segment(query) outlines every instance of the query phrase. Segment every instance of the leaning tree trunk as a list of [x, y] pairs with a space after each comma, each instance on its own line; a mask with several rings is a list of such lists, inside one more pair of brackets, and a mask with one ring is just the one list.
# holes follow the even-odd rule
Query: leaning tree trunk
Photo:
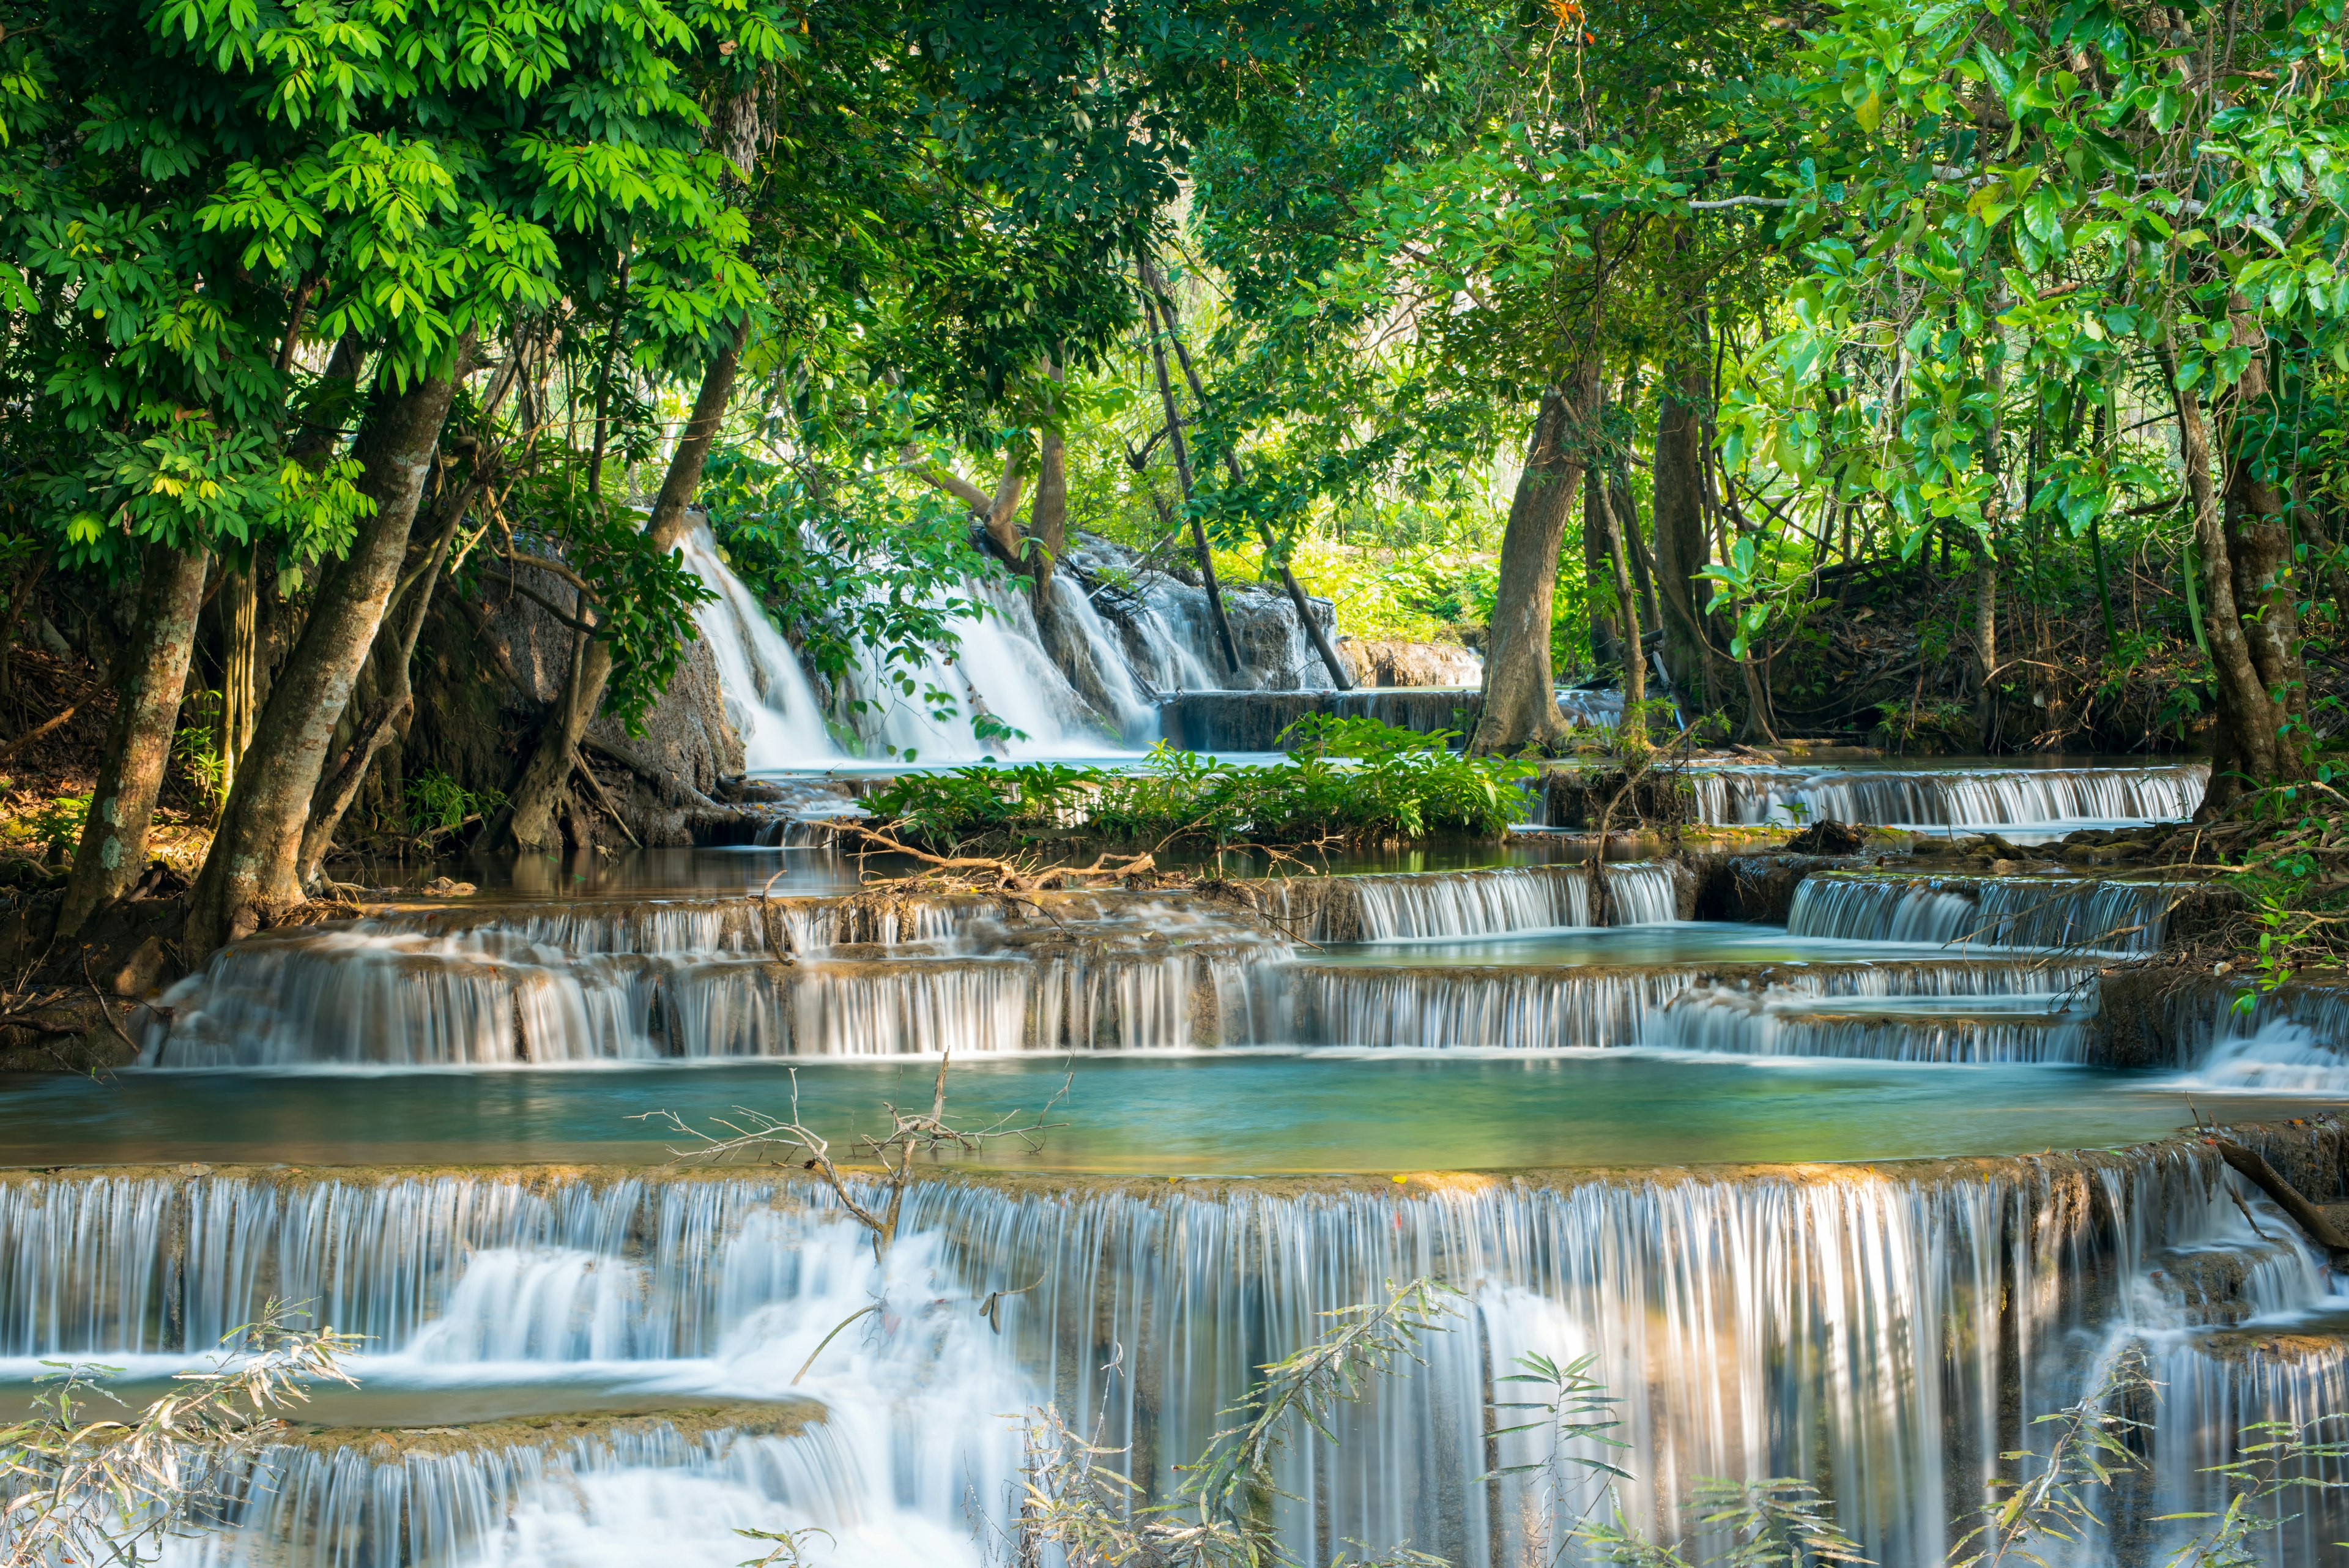
[[[560, 846], [560, 832], [555, 820], [563, 786], [572, 772], [581, 740], [600, 708], [612, 669], [610, 648], [603, 639], [588, 638], [575, 649], [567, 681], [543, 725], [534, 749], [512, 794], [505, 833], [517, 848], [541, 851]], [[686, 530], [686, 513], [724, 418], [749, 331], [747, 317], [708, 368], [692, 412], [678, 440], [646, 528], [654, 547], [664, 552], [675, 547]]]
[[298, 860], [304, 830], [326, 753], [374, 639], [407, 549], [420, 495], [457, 382], [473, 347], [470, 331], [454, 348], [448, 369], [419, 379], [371, 411], [353, 452], [364, 467], [359, 488], [376, 505], [339, 567], [322, 583], [298, 644], [274, 684], [191, 900], [184, 948], [191, 959], [255, 929], [263, 910], [302, 901]]
[[203, 550], [180, 551], [158, 541], [145, 547], [135, 628], [113, 681], [119, 700], [57, 923], [59, 939], [74, 937], [95, 909], [119, 897], [143, 870], [147, 838], [181, 704], [202, 596], [208, 557]]
[[2285, 777], [2285, 758], [2279, 739], [2286, 711], [2271, 699], [2254, 662], [2236, 589], [2237, 579], [2224, 504], [2215, 481], [2210, 444], [2199, 398], [2192, 389], [2177, 389], [2174, 357], [2166, 341], [2157, 348], [2173, 394], [2180, 436], [2181, 462], [2190, 505], [2206, 609], [2206, 634], [2213, 667], [2218, 732], [2209, 787], [2197, 815], [2203, 820], [2225, 814], [2249, 784], [2253, 787]]
[[1597, 366], [1589, 363], [1572, 371], [1568, 384], [1546, 389], [1504, 534], [1494, 615], [1488, 638], [1480, 713], [1470, 750], [1488, 753], [1554, 744], [1568, 730], [1556, 698], [1551, 657], [1552, 614], [1560, 549], [1585, 466], [1580, 438], [1597, 398]]
[[299, 873], [305, 883], [316, 877], [340, 825], [379, 752], [397, 734], [404, 734], [414, 704], [409, 665], [459, 527], [480, 491], [469, 482], [454, 495], [445, 495], [436, 510], [440, 522], [387, 605], [360, 686], [362, 708], [347, 745], [324, 770], [299, 850]]

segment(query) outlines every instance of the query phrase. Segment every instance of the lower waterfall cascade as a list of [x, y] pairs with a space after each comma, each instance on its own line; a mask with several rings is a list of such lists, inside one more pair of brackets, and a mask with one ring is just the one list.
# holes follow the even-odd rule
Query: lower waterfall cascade
[[[2217, 1114], [2328, 1199], [2348, 1191], [2349, 1143], [2325, 1107], [2349, 1104], [2349, 1002], [2325, 990], [2113, 992], [2117, 965], [2160, 951], [2192, 887], [2169, 879], [1924, 871], [1856, 857], [1805, 863], [1775, 924], [1723, 919], [1711, 903], [1750, 863], [1691, 852], [1616, 861], [1538, 836], [1444, 868], [1232, 877], [1163, 890], [866, 893], [818, 846], [695, 850], [697, 870], [399, 902], [233, 942], [146, 1009], [140, 1066], [0, 1101], [26, 1168], [0, 1169], [0, 1384], [19, 1391], [60, 1359], [119, 1366], [129, 1396], [160, 1388], [277, 1300], [362, 1339], [354, 1376], [270, 1442], [221, 1459], [202, 1529], [167, 1540], [164, 1559], [217, 1568], [730, 1568], [755, 1552], [738, 1531], [810, 1532], [809, 1563], [981, 1568], [1016, 1519], [1025, 1419], [1049, 1407], [1149, 1501], [1170, 1500], [1258, 1373], [1405, 1280], [1433, 1281], [1442, 1313], [1408, 1357], [1279, 1453], [1268, 1518], [1292, 1562], [1408, 1546], [1460, 1568], [1597, 1561], [1547, 1532], [1542, 1441], [1496, 1406], [1527, 1357], [1585, 1366], [1611, 1399], [1616, 1447], [1582, 1438], [1566, 1458], [1613, 1465], [1621, 1519], [1699, 1555], [1724, 1546], [1685, 1506], [1705, 1478], [1807, 1477], [1874, 1562], [1945, 1563], [1991, 1493], [2045, 1454], [2053, 1417], [2129, 1356], [2159, 1386], [2141, 1417], [2142, 1480], [2099, 1493], [2100, 1527], [2066, 1562], [2136, 1568], [2186, 1542], [2245, 1426], [2349, 1408], [2349, 1293], [2285, 1215], [2180, 1127]], [[793, 1168], [676, 1162], [676, 1129], [629, 1118], [790, 1112], [850, 1139], [885, 1100], [926, 1105], [942, 1062], [950, 1102], [977, 1125], [1038, 1127], [1026, 1140], [923, 1170], [885, 1251], [815, 1176]], [[1994, 811], [2033, 822], [2181, 810], [2200, 784], [2190, 768], [2075, 782], [2022, 770], [1851, 786], [1851, 800], [1932, 820]], [[2349, 1493], [2317, 1487], [2251, 1542], [2262, 1564], [2349, 1568]], [[761, 709], [797, 722], [795, 692]]]

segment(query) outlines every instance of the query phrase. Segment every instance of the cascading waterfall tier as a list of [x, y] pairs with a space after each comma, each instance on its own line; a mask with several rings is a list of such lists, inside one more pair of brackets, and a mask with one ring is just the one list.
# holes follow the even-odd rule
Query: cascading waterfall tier
[[[0, 1181], [0, 1353], [15, 1357], [188, 1352], [278, 1298], [311, 1299], [321, 1320], [377, 1337], [361, 1376], [396, 1381], [404, 1366], [470, 1367], [507, 1379], [627, 1360], [672, 1388], [723, 1378], [736, 1398], [778, 1393], [853, 1303], [895, 1301], [885, 1324], [826, 1351], [800, 1393], [821, 1402], [840, 1459], [830, 1490], [956, 1527], [965, 1489], [994, 1509], [1016, 1448], [1000, 1414], [1046, 1401], [1113, 1450], [1149, 1495], [1166, 1497], [1258, 1368], [1327, 1332], [1329, 1311], [1382, 1297], [1390, 1282], [1428, 1276], [1458, 1291], [1449, 1325], [1332, 1423], [1335, 1448], [1299, 1441], [1281, 1457], [1279, 1525], [1292, 1552], [1323, 1559], [1348, 1537], [1381, 1550], [1402, 1542], [1478, 1568], [1542, 1561], [1530, 1480], [1489, 1471], [1540, 1457], [1530, 1438], [1490, 1438], [1489, 1391], [1527, 1354], [1589, 1364], [1616, 1399], [1624, 1449], [1589, 1452], [1630, 1470], [1626, 1512], [1653, 1525], [1699, 1476], [1816, 1475], [1830, 1480], [1838, 1515], [1878, 1562], [1937, 1563], [2005, 1453], [2041, 1438], [2033, 1419], [2077, 1396], [2101, 1341], [2136, 1323], [2149, 1266], [2193, 1247], [2250, 1241], [2207, 1149], [2180, 1144], [2116, 1155], [1605, 1176], [1164, 1183], [936, 1179], [916, 1183], [885, 1272], [822, 1189], [775, 1177], [467, 1173], [337, 1178], [270, 1172], [25, 1175]], [[449, 1496], [505, 1496], [494, 1461], [442, 1485]], [[621, 1466], [652, 1490], [666, 1463]], [[679, 1485], [712, 1462], [686, 1455]], [[2235, 1411], [2267, 1397], [2240, 1384]], [[992, 1294], [999, 1334], [978, 1311]]]
[[1257, 1040], [1264, 961], [1287, 957], [1288, 945], [1258, 929], [1139, 895], [1060, 896], [1049, 915], [1022, 924], [989, 899], [711, 899], [617, 905], [530, 905], [396, 912], [340, 925], [275, 932], [230, 947], [161, 999], [149, 1029], [144, 1062], [169, 1067], [540, 1064], [711, 1057], [1187, 1047]]
[[[1787, 1012], [1835, 1013], [1837, 1001], [1909, 999], [1920, 1003], [1968, 999], [2033, 1000], [2044, 1005], [2044, 1022], [2010, 1016], [2011, 1035], [1977, 1033], [1973, 1049], [1915, 1055], [1897, 1036], [1899, 1019], [1889, 1016], [1871, 1028], [1886, 1056], [1898, 1060], [2075, 1060], [2080, 1046], [2075, 1026], [2085, 1008], [2059, 1015], [2064, 992], [2094, 983], [2095, 970], [2078, 965], [2028, 966], [2007, 961], [1935, 959], [1917, 961], [1682, 966], [1393, 966], [1299, 962], [1292, 971], [1291, 992], [1298, 1036], [1320, 1044], [1405, 1048], [1589, 1049], [1639, 1045], [1781, 1055], [1800, 1051], [1803, 1035], [1784, 1029]], [[1857, 1054], [1848, 1028], [1843, 1047], [1804, 1054]]]
[[[211, 1563], [281, 1564], [285, 1568], [447, 1568], [502, 1555], [501, 1534], [584, 1524], [595, 1500], [635, 1501], [629, 1492], [679, 1493], [730, 1516], [704, 1521], [704, 1546], [742, 1526], [853, 1530], [874, 1506], [855, 1460], [822, 1424], [820, 1408], [802, 1406], [726, 1407], [664, 1415], [511, 1423], [506, 1428], [312, 1433], [208, 1467]], [[630, 1521], [675, 1532], [688, 1521]]]
[[2208, 784], [2209, 764], [2195, 763], [2158, 766], [2009, 769], [1965, 768], [1907, 771], [1820, 771], [1778, 768], [1703, 770], [1691, 774], [1700, 821], [1717, 825], [1795, 825], [1799, 820], [1932, 828], [2024, 826], [2079, 823], [2175, 820], [2191, 816]]
[[1915, 876], [1827, 871], [1806, 877], [1795, 889], [1789, 921], [1790, 935], [1845, 940], [2037, 949], [2075, 949], [2133, 954], [2159, 951], [2170, 909], [2197, 888], [2195, 884], [2075, 878]]
[[1661, 923], [1674, 920], [1692, 891], [1692, 874], [1677, 861], [1605, 865], [1603, 900], [1594, 898], [1591, 869], [1588, 866], [1546, 865], [1451, 872], [1263, 878], [1233, 884], [1234, 890], [1283, 930], [1312, 942], [1387, 941], [1485, 936], [1548, 929]]

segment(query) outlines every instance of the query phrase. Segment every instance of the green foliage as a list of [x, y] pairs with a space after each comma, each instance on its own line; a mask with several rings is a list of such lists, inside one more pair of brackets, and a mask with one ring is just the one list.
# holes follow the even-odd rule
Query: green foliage
[[437, 836], [455, 832], [469, 821], [492, 814], [505, 798], [501, 791], [473, 791], [438, 770], [429, 770], [403, 781], [403, 796], [410, 831], [421, 836]]
[[[954, 622], [995, 613], [973, 583], [1005, 580], [1002, 566], [971, 548], [967, 514], [937, 495], [868, 472], [834, 473], [768, 462], [738, 445], [714, 452], [701, 493], [725, 560], [768, 607], [779, 628], [819, 675], [835, 683], [860, 662], [885, 670], [892, 688], [941, 722], [954, 718], [958, 700], [913, 673], [934, 656], [950, 659], [960, 646]], [[849, 698], [857, 710], [871, 707], [874, 698]]]
[[[1458, 1309], [1448, 1288], [1423, 1278], [1391, 1289], [1387, 1300], [1325, 1313], [1332, 1326], [1313, 1344], [1267, 1367], [1238, 1405], [1222, 1413], [1237, 1423], [1217, 1433], [1197, 1462], [1185, 1467], [1177, 1498], [1155, 1504], [1140, 1501], [1134, 1483], [1108, 1462], [1117, 1456], [1080, 1438], [1049, 1407], [1030, 1419], [1024, 1432], [1023, 1491], [1011, 1541], [1018, 1562], [1062, 1561], [1071, 1568], [1306, 1568], [1276, 1536], [1271, 1505], [1279, 1495], [1274, 1462], [1304, 1427], [1325, 1443], [1334, 1443], [1330, 1423], [1339, 1406], [1361, 1401], [1374, 1382], [1419, 1359], [1416, 1345], [1426, 1334], [1443, 1330]], [[1400, 1545], [1376, 1556], [1350, 1541], [1329, 1561], [1329, 1568], [1444, 1568], [1444, 1561]]]
[[871, 809], [913, 841], [943, 845], [997, 836], [1056, 832], [1081, 825], [1102, 836], [1157, 844], [1296, 846], [1424, 837], [1447, 832], [1490, 837], [1506, 831], [1525, 810], [1518, 783], [1538, 772], [1538, 763], [1513, 759], [1467, 756], [1449, 750], [1456, 733], [1401, 731], [1371, 719], [1314, 714], [1283, 734], [1296, 748], [1289, 762], [1265, 765], [1234, 763], [1160, 745], [1131, 774], [1047, 763], [969, 766], [944, 775], [904, 775], [870, 797]]
[[80, 838], [93, 798], [88, 794], [56, 796], [19, 819], [31, 841], [42, 845], [63, 845], [69, 850]]

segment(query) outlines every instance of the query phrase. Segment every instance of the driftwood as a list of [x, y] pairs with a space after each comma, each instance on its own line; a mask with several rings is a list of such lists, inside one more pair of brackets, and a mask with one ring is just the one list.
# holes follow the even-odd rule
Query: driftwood
[[2327, 1253], [2330, 1263], [2337, 1269], [2349, 1268], [2349, 1237], [2322, 1209], [2311, 1202], [2274, 1169], [2259, 1151], [2224, 1138], [2213, 1137], [2210, 1140], [2229, 1167], [2255, 1185], [2293, 1220], [2314, 1245]]

